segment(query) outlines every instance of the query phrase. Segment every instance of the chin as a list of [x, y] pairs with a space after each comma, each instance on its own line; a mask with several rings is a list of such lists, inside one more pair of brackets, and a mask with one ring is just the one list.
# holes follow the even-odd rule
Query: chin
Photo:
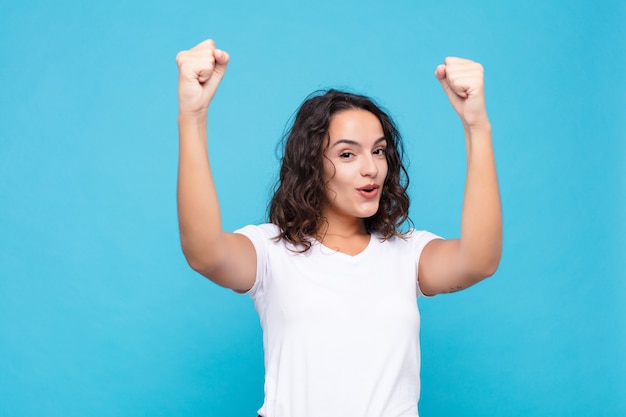
[[378, 206], [374, 209], [370, 210], [364, 210], [360, 213], [363, 215], [358, 216], [363, 219], [367, 219], [372, 217], [376, 215], [378, 212], [379, 207]]

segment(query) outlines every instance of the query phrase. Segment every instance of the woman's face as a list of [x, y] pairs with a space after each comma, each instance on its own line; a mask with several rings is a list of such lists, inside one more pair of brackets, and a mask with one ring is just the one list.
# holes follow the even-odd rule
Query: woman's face
[[381, 123], [375, 115], [365, 110], [357, 109], [341, 111], [332, 116], [329, 127], [329, 142], [324, 154], [324, 180], [326, 184], [326, 194], [328, 203], [322, 212], [330, 224], [334, 221], [348, 222], [373, 216], [378, 210], [381, 195], [388, 168], [385, 152], [387, 144]]

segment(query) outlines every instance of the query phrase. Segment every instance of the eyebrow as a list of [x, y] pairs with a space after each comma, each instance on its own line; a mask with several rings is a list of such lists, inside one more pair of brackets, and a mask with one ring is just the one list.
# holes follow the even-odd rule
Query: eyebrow
[[[336, 146], [340, 144], [347, 144], [358, 147], [362, 147], [360, 143], [356, 141], [348, 139], [338, 139], [332, 146], [331, 144], [331, 148]], [[386, 139], [385, 137], [379, 137], [374, 143], [374, 145], [376, 145], [387, 140]]]

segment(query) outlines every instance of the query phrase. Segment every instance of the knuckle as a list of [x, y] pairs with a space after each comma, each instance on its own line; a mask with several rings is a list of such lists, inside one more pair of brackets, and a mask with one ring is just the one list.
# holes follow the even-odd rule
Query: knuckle
[[185, 53], [187, 51], [181, 51], [177, 53], [176, 57], [176, 61], [179, 66], [180, 66], [183, 61], [184, 61]]

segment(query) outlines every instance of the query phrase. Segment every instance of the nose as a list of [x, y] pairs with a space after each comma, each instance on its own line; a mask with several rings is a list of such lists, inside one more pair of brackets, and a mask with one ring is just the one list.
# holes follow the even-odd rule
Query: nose
[[364, 177], [369, 177], [374, 178], [378, 173], [378, 167], [377, 162], [374, 157], [374, 155], [369, 155], [362, 158], [361, 169], [361, 175]]

